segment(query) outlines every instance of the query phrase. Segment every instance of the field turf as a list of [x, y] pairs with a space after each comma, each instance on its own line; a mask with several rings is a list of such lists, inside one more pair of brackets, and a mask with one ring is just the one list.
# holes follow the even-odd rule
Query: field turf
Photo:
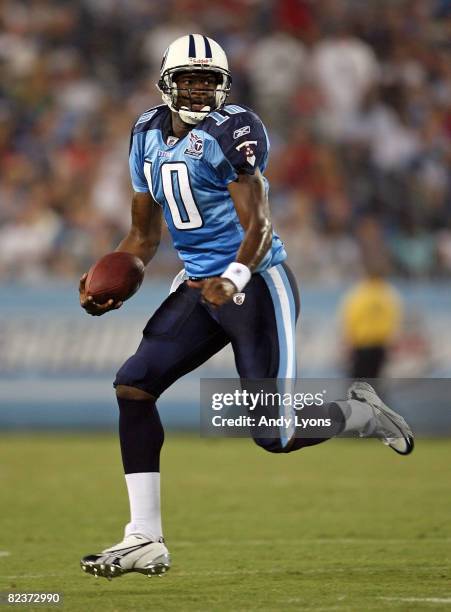
[[401, 458], [375, 440], [338, 440], [289, 455], [269, 455], [246, 440], [208, 440], [168, 434], [163, 456], [163, 491], [165, 536], [173, 558], [173, 569], [163, 578], [129, 574], [111, 582], [82, 574], [78, 564], [79, 557], [119, 541], [129, 512], [116, 440], [113, 435], [0, 436], [0, 591], [35, 592], [63, 592], [63, 607], [26, 606], [27, 610], [60, 609], [73, 612], [156, 611], [240, 612], [300, 610], [304, 611], [431, 610], [451, 609], [451, 440], [419, 441], [414, 455]]

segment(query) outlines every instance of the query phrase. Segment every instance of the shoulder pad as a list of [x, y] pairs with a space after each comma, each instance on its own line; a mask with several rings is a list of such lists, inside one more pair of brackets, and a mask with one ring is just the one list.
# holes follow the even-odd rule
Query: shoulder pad
[[269, 148], [269, 142], [265, 128], [258, 115], [248, 108], [236, 105], [227, 105], [220, 109], [209, 114], [198, 128], [210, 134], [217, 142], [225, 157], [236, 172], [241, 173], [254, 174], [258, 167], [262, 173], [266, 166]]
[[156, 128], [160, 127], [162, 122], [166, 117], [169, 110], [168, 106], [164, 104], [151, 108], [145, 111], [137, 120], [134, 125], [132, 133], [135, 134], [141, 132], [146, 131], [152, 128]]
[[232, 104], [228, 104], [219, 110], [211, 112], [203, 121], [200, 128], [213, 136], [217, 139], [224, 136], [235, 140], [249, 132], [256, 124], [261, 125], [261, 120], [252, 110], [246, 107]]

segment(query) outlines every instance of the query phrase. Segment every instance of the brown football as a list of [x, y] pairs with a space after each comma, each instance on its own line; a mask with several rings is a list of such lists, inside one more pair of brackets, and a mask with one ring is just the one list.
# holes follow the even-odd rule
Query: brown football
[[91, 267], [88, 273], [85, 284], [86, 294], [92, 296], [95, 302], [99, 304], [104, 304], [110, 299], [117, 301], [124, 301], [128, 299], [139, 289], [144, 277], [144, 263], [136, 256], [126, 252], [113, 252], [104, 256]]

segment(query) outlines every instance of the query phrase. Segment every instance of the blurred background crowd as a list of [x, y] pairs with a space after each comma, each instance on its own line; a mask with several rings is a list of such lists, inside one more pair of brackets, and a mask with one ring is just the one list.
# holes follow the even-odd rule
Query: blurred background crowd
[[[289, 247], [290, 263], [301, 279], [330, 283], [352, 280], [359, 272], [363, 255], [369, 260], [383, 256], [392, 274], [417, 280], [451, 275], [451, 0], [167, 0], [163, 2], [144, 0], [2, 0], [0, 14], [0, 280], [38, 281], [44, 277], [77, 278], [96, 258], [114, 249], [129, 227], [131, 193], [127, 160], [130, 128], [138, 114], [162, 101], [155, 86], [164, 49], [173, 39], [190, 32], [201, 32], [217, 40], [228, 53], [233, 79], [231, 102], [248, 105], [258, 112], [268, 127], [272, 148], [268, 170], [274, 225]], [[151, 274], [165, 276], [180, 269], [167, 235]]]

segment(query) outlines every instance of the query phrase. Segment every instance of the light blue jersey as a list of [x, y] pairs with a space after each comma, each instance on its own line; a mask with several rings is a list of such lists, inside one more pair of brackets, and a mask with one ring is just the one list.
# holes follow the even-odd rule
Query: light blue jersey
[[[254, 174], [258, 167], [263, 174], [267, 162], [269, 143], [266, 131], [261, 121], [255, 113], [240, 106], [226, 105], [223, 109], [211, 113], [180, 140], [171, 135], [171, 111], [165, 104], [144, 112], [138, 120], [133, 129], [130, 147], [130, 169], [133, 188], [137, 192], [150, 192], [154, 199], [161, 207], [175, 247], [184, 264], [188, 276], [197, 278], [218, 276], [234, 261], [244, 236], [244, 231], [227, 188], [230, 182], [237, 180], [239, 173]], [[286, 259], [286, 253], [280, 238], [274, 233], [271, 247], [256, 271], [260, 272], [280, 263]]]

